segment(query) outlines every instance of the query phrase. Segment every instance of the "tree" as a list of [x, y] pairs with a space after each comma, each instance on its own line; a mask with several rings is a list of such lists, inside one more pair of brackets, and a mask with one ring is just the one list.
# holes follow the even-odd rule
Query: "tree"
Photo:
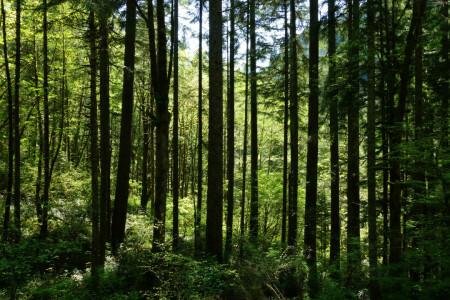
[[5, 203], [5, 209], [3, 223], [3, 230], [2, 239], [4, 242], [8, 240], [9, 230], [10, 210], [12, 194], [13, 176], [14, 167], [13, 166], [14, 153], [13, 116], [12, 86], [9, 66], [8, 51], [6, 39], [6, 14], [4, 6], [4, 2], [5, 1], [1, 0], [2, 22], [3, 50], [4, 57], [5, 63], [5, 69], [7, 85], [8, 113], [8, 130], [9, 128], [8, 137], [8, 171], [7, 192], [6, 190], [7, 195]]
[[124, 240], [127, 209], [128, 203], [130, 164], [131, 146], [132, 115], [133, 113], [134, 87], [135, 51], [136, 27], [136, 2], [133, 0], [127, 0], [126, 24], [125, 39], [124, 72], [122, 98], [122, 112], [120, 138], [119, 158], [117, 172], [117, 178], [114, 208], [112, 222], [111, 238], [113, 251], [117, 251], [118, 246]]
[[255, 240], [258, 235], [258, 158], [258, 136], [257, 129], [258, 131], [257, 114], [257, 85], [256, 62], [256, 37], [255, 26], [256, 28], [255, 19], [255, 0], [251, 0], [249, 4], [250, 6], [250, 83], [251, 89], [250, 93], [251, 113], [251, 183], [250, 219], [250, 237]]
[[231, 252], [232, 244], [233, 224], [234, 202], [234, 161], [235, 163], [234, 154], [234, 135], [235, 117], [234, 113], [235, 81], [235, 7], [235, 1], [231, 0], [230, 5], [230, 69], [229, 88], [227, 100], [227, 152], [228, 150], [227, 159], [227, 179], [228, 183], [227, 192], [227, 210], [226, 233], [225, 256], [227, 257]]
[[309, 89], [308, 122], [308, 138], [307, 161], [306, 191], [305, 210], [305, 222], [304, 255], [310, 269], [309, 292], [311, 299], [315, 297], [317, 292], [316, 253], [317, 201], [317, 175], [318, 153], [318, 139], [319, 95], [319, 32], [318, 9], [318, 0], [310, 0], [310, 26], [309, 31], [310, 35], [309, 58]]
[[[409, 74], [409, 70], [414, 52], [416, 48], [418, 39], [419, 32], [424, 14], [426, 5], [426, 0], [413, 0], [413, 15], [406, 40], [406, 44], [404, 48], [403, 61], [400, 68], [400, 80], [398, 102], [395, 112], [394, 125], [390, 133], [390, 141], [391, 145], [390, 178], [391, 183], [390, 196], [390, 251], [389, 262], [394, 265], [399, 264], [402, 258], [402, 249], [401, 218], [401, 193], [402, 189], [401, 180], [401, 168], [400, 159], [398, 155], [402, 137], [401, 123], [403, 122], [406, 110], [406, 102], [408, 91], [408, 86], [410, 78]], [[392, 271], [396, 274], [399, 270], [397, 269]]]
[[110, 135], [110, 119], [109, 76], [109, 41], [108, 36], [109, 34], [108, 17], [110, 13], [110, 8], [105, 1], [101, 1], [98, 12], [99, 23], [99, 30], [98, 34], [99, 42], [99, 63], [100, 81], [99, 85], [100, 93], [100, 160], [101, 171], [100, 204], [100, 263], [104, 263], [105, 255], [106, 241], [111, 238], [111, 208], [110, 175], [111, 160]]
[[47, 0], [43, 0], [44, 17], [43, 26], [43, 66], [44, 70], [43, 75], [43, 83], [44, 97], [43, 101], [44, 107], [44, 141], [43, 145], [44, 151], [44, 187], [42, 199], [43, 210], [42, 215], [42, 222], [41, 229], [40, 233], [43, 238], [47, 237], [48, 233], [48, 220], [49, 198], [49, 193], [51, 176], [50, 171], [50, 153], [49, 110], [49, 98], [48, 71], [48, 39], [47, 4]]
[[330, 143], [331, 187], [331, 220], [330, 243], [330, 265], [334, 264], [338, 270], [340, 267], [340, 216], [339, 209], [340, 205], [339, 188], [339, 136], [338, 103], [336, 81], [336, 32], [336, 15], [335, 17], [336, 8], [334, 0], [328, 0], [328, 45], [329, 67], [328, 78], [327, 95], [330, 105]]
[[297, 46], [296, 21], [295, 0], [290, 0], [290, 8], [291, 14], [290, 27], [291, 61], [290, 68], [291, 72], [290, 77], [290, 104], [291, 154], [291, 177], [289, 189], [290, 189], [290, 198], [288, 213], [288, 246], [296, 246], [297, 227], [298, 187], [298, 83]]
[[203, 153], [202, 151], [203, 137], [202, 106], [203, 87], [202, 86], [202, 66], [203, 62], [202, 45], [203, 35], [202, 37], [203, 5], [203, 0], [199, 0], [199, 51], [198, 82], [199, 80], [198, 87], [198, 144], [197, 181], [197, 206], [195, 214], [195, 249], [197, 254], [200, 247], [199, 242], [200, 236], [201, 214], [202, 209], [203, 177]]
[[375, 107], [375, 5], [373, 0], [369, 0], [367, 4], [368, 47], [368, 86], [367, 131], [368, 138], [367, 147], [367, 177], [369, 225], [369, 253], [370, 275], [370, 280], [369, 291], [371, 299], [378, 299], [377, 274], [377, 227], [376, 220], [377, 216], [376, 207], [376, 173], [375, 169], [376, 157], [375, 150], [376, 146], [375, 125], [375, 118], [376, 114]]
[[174, 20], [173, 22], [174, 26], [173, 30], [174, 64], [174, 71], [173, 94], [173, 113], [174, 117], [173, 130], [173, 142], [172, 140], [173, 148], [173, 247], [174, 249], [178, 246], [179, 238], [178, 210], [179, 194], [179, 174], [178, 151], [178, 124], [179, 120], [178, 90], [179, 86], [178, 79], [178, 55], [179, 57], [178, 48], [178, 0], [173, 1]]
[[154, 23], [153, 2], [148, 0], [148, 15], [146, 20], [149, 34], [152, 86], [154, 91], [156, 106], [156, 158], [154, 215], [153, 252], [158, 252], [162, 250], [162, 245], [165, 240], [165, 218], [166, 210], [167, 182], [169, 169], [168, 146], [168, 136], [170, 117], [168, 109], [168, 101], [169, 83], [167, 69], [167, 55], [164, 0], [157, 0], [156, 15], [157, 27], [157, 44], [158, 52], [156, 52], [156, 43]]
[[284, 124], [283, 147], [283, 189], [282, 212], [282, 235], [281, 239], [283, 244], [287, 243], [286, 242], [286, 231], [287, 211], [288, 177], [288, 136], [289, 104], [289, 36], [288, 32], [289, 28], [288, 23], [288, 4], [287, 0], [284, 0], [284, 17], [285, 21], [284, 26], [285, 31], [284, 42], [285, 49], [284, 50]]
[[98, 136], [97, 113], [97, 94], [96, 90], [97, 70], [97, 58], [96, 43], [95, 43], [97, 35], [95, 23], [94, 12], [92, 7], [89, 16], [89, 31], [90, 53], [90, 114], [91, 162], [91, 191], [92, 205], [91, 209], [92, 229], [92, 264], [91, 271], [93, 275], [97, 274], [99, 263], [100, 238], [99, 235], [99, 210], [98, 187], [98, 149], [97, 144]]
[[210, 0], [209, 20], [210, 32], [210, 44], [209, 59], [210, 63], [209, 72], [209, 129], [208, 142], [209, 146], [208, 157], [208, 179], [207, 202], [206, 239], [206, 254], [216, 256], [218, 261], [222, 261], [222, 213], [223, 209], [222, 205], [223, 189], [223, 97], [222, 93], [223, 89], [223, 77], [222, 73], [223, 69], [222, 56], [222, 0]]

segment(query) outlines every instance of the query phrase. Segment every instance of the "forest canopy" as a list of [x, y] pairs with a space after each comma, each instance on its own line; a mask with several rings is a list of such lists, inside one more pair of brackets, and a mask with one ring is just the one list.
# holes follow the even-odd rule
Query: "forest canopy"
[[14, 299], [446, 299], [450, 293], [450, 238], [449, 37], [448, 0], [307, 0], [1, 0], [0, 79], [0, 298]]

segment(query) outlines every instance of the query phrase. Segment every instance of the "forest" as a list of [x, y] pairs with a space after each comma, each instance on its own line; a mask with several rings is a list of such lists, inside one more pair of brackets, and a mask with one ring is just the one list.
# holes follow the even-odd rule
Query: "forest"
[[448, 0], [39, 0], [1, 0], [0, 77], [0, 299], [434, 299], [448, 299], [450, 292], [449, 18]]

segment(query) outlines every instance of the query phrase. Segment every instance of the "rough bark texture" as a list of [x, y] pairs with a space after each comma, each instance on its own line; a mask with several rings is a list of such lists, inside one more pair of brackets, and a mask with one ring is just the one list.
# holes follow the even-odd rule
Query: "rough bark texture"
[[228, 183], [227, 192], [227, 211], [226, 232], [225, 255], [227, 258], [231, 252], [232, 246], [233, 223], [234, 203], [234, 165], [235, 161], [234, 154], [234, 131], [235, 123], [234, 106], [235, 98], [234, 100], [235, 88], [234, 89], [235, 81], [234, 63], [235, 55], [235, 1], [231, 0], [230, 23], [230, 58], [229, 56], [230, 63], [229, 92], [227, 102], [227, 152], [228, 150], [227, 159], [227, 179]]
[[[245, 234], [245, 216], [246, 194], [246, 185], [247, 163], [248, 135], [248, 98], [249, 76], [249, 69], [248, 71], [249, 63], [249, 15], [247, 12], [246, 38], [245, 79], [245, 88], [244, 111], [244, 130], [243, 153], [243, 161], [242, 170], [243, 174], [242, 191], [241, 202], [240, 225], [240, 233], [241, 237], [240, 252], [240, 258], [242, 258], [244, 253], [244, 246], [243, 242]], [[249, 6], [247, 2], [247, 11], [249, 13]]]
[[20, 154], [20, 109], [19, 105], [20, 91], [21, 45], [21, 0], [17, 0], [16, 5], [16, 35], [15, 39], [16, 43], [15, 75], [14, 94], [14, 110], [13, 114], [14, 120], [13, 124], [14, 130], [14, 191], [13, 195], [14, 211], [14, 239], [17, 244], [21, 237], [21, 229], [20, 212], [21, 208], [20, 179], [20, 165], [21, 161]]
[[48, 233], [48, 211], [49, 199], [50, 177], [50, 157], [49, 116], [49, 101], [48, 97], [49, 93], [48, 78], [48, 41], [47, 30], [48, 26], [47, 21], [47, 0], [44, 0], [44, 6], [43, 37], [43, 67], [44, 69], [43, 80], [44, 100], [43, 98], [44, 110], [44, 186], [42, 200], [43, 209], [41, 230], [40, 231], [42, 237], [47, 237]]
[[285, 22], [284, 27], [285, 31], [284, 44], [284, 87], [284, 122], [283, 145], [283, 188], [282, 211], [282, 235], [281, 239], [284, 246], [286, 243], [287, 204], [288, 184], [288, 137], [289, 103], [289, 38], [288, 29], [289, 31], [288, 22], [288, 4], [287, 0], [285, 0], [284, 3]]
[[12, 88], [11, 78], [9, 66], [8, 53], [6, 38], [6, 14], [4, 6], [4, 2], [5, 1], [1, 0], [2, 24], [3, 47], [3, 51], [5, 63], [5, 69], [7, 85], [7, 92], [8, 114], [8, 176], [4, 216], [3, 223], [2, 241], [7, 241], [9, 237], [10, 217], [10, 209], [12, 197], [13, 173], [14, 146], [13, 121], [13, 111]]
[[317, 260], [316, 255], [317, 249], [316, 245], [317, 209], [317, 176], [318, 154], [318, 147], [319, 87], [319, 33], [318, 10], [318, 0], [310, 0], [310, 25], [309, 30], [310, 34], [309, 57], [309, 90], [308, 121], [307, 166], [306, 189], [305, 215], [304, 255], [309, 267], [309, 278], [308, 285], [310, 298], [316, 298], [318, 289], [316, 264]]
[[330, 154], [331, 176], [331, 214], [330, 259], [330, 264], [334, 265], [336, 269], [340, 269], [340, 221], [339, 176], [339, 135], [338, 112], [338, 103], [336, 81], [336, 63], [335, 59], [336, 51], [336, 19], [335, 14], [336, 8], [334, 0], [328, 0], [328, 44], [329, 66], [329, 73], [327, 91], [327, 95], [330, 105]]
[[119, 156], [118, 163], [117, 178], [114, 207], [112, 219], [111, 239], [113, 251], [116, 251], [119, 245], [123, 241], [125, 233], [126, 218], [128, 202], [130, 166], [131, 146], [132, 121], [134, 94], [135, 41], [136, 37], [136, 2], [133, 0], [128, 0], [127, 4], [126, 20], [125, 39], [124, 70], [122, 98], [122, 111], [120, 135]]
[[295, 6], [295, 0], [290, 0], [290, 11], [291, 15], [290, 26], [291, 61], [290, 70], [290, 112], [291, 144], [291, 169], [292, 185], [290, 185], [290, 198], [288, 212], [288, 246], [296, 246], [297, 230], [297, 225], [298, 219], [297, 215], [298, 191], [298, 86], [297, 53], [296, 17]]
[[[415, 49], [416, 49], [418, 37], [426, 5], [426, 0], [414, 0], [413, 5], [413, 14], [404, 50], [403, 60], [400, 71], [400, 80], [398, 104], [395, 110], [394, 127], [391, 132], [390, 140], [391, 142], [391, 160], [390, 179], [391, 183], [390, 220], [390, 255], [389, 260], [390, 264], [399, 264], [402, 259], [402, 246], [401, 221], [401, 193], [402, 189], [401, 180], [401, 169], [399, 153], [399, 148], [402, 138], [403, 133], [401, 124], [404, 119], [406, 109], [406, 100], [408, 92], [408, 86], [410, 78], [409, 71]], [[400, 270], [392, 270], [395, 273]]]
[[203, 0], [199, 0], [199, 5], [199, 54], [198, 79], [199, 83], [198, 90], [198, 148], [197, 183], [197, 208], [195, 212], [195, 250], [198, 255], [200, 248], [200, 231], [202, 208], [203, 179], [203, 154], [202, 150], [203, 138], [202, 105], [203, 92], [202, 81], [202, 77], [203, 69], [202, 71], [203, 57], [202, 47], [203, 35], [202, 31], [203, 27], [202, 25], [203, 17]]
[[209, 72], [209, 131], [208, 174], [207, 207], [206, 234], [206, 254], [214, 256], [220, 261], [222, 260], [222, 227], [223, 209], [222, 205], [223, 199], [223, 93], [223, 74], [222, 51], [222, 0], [210, 0], [209, 20], [210, 30], [210, 44], [209, 59], [210, 63]]
[[89, 15], [89, 29], [90, 51], [90, 139], [91, 187], [91, 202], [92, 238], [92, 258], [91, 271], [92, 275], [97, 274], [99, 263], [99, 250], [100, 246], [99, 231], [99, 209], [98, 186], [98, 136], [97, 113], [97, 90], [96, 86], [97, 62], [97, 54], [95, 41], [97, 36], [97, 32], [95, 24], [94, 13], [92, 10]]
[[259, 214], [258, 199], [258, 150], [257, 105], [257, 86], [256, 63], [256, 37], [255, 26], [256, 28], [255, 19], [255, 0], [251, 0], [250, 3], [250, 86], [251, 122], [251, 181], [250, 179], [251, 187], [250, 214], [250, 236], [254, 241], [258, 236], [258, 218]]
[[350, 285], [357, 282], [359, 276], [360, 262], [361, 257], [360, 250], [360, 199], [359, 182], [360, 178], [359, 169], [359, 103], [359, 45], [359, 0], [349, 0], [349, 20], [348, 24], [349, 38], [348, 62], [349, 72], [349, 87], [346, 95], [348, 114], [348, 157], [347, 198], [348, 215], [347, 230], [347, 254], [348, 266], [347, 273]]
[[169, 166], [168, 147], [168, 139], [170, 116], [168, 109], [168, 105], [169, 101], [168, 97], [169, 85], [167, 69], [167, 54], [164, 0], [158, 0], [156, 10], [157, 14], [156, 19], [158, 25], [157, 30], [157, 44], [158, 52], [156, 52], [156, 43], [154, 23], [153, 2], [148, 0], [148, 27], [150, 46], [151, 72], [156, 105], [156, 157], [154, 216], [153, 246], [152, 251], [157, 252], [161, 251], [165, 238], [165, 227], [166, 205]]
[[377, 225], [376, 221], [377, 217], [376, 206], [376, 173], [375, 168], [376, 158], [375, 149], [376, 145], [375, 124], [375, 118], [376, 114], [375, 105], [375, 5], [373, 0], [368, 0], [367, 14], [368, 38], [368, 88], [367, 131], [368, 138], [367, 147], [368, 147], [367, 154], [367, 176], [368, 180], [367, 185], [368, 190], [369, 246], [369, 273], [370, 277], [369, 290], [370, 299], [378, 299], [379, 297], [377, 279]]
[[100, 203], [100, 248], [99, 253], [100, 264], [103, 264], [105, 259], [105, 254], [106, 242], [110, 237], [111, 218], [110, 183], [110, 169], [111, 159], [109, 113], [109, 72], [108, 27], [108, 19], [102, 11], [99, 15], [100, 26], [99, 31], [99, 61], [100, 83], [100, 150], [101, 154], [100, 158], [101, 172]]
[[173, 31], [173, 40], [174, 54], [173, 63], [174, 67], [173, 90], [173, 138], [172, 144], [173, 150], [173, 186], [172, 184], [173, 192], [173, 226], [172, 233], [173, 243], [172, 245], [174, 249], [178, 246], [179, 238], [178, 209], [180, 182], [179, 181], [179, 177], [178, 130], [179, 117], [178, 96], [178, 49], [178, 0], [174, 0], [173, 5], [174, 18], [173, 21], [174, 26]]

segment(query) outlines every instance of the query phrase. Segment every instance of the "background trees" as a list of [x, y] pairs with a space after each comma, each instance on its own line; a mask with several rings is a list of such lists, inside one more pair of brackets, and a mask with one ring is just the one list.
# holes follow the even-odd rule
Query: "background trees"
[[161, 298], [198, 298], [216, 296], [227, 298], [337, 297], [441, 299], [447, 296], [450, 265], [448, 135], [448, 2], [435, 1], [253, 1], [74, 1], [2, 0], [2, 63], [0, 70], [0, 197], [1, 221], [0, 298], [28, 297], [131, 297], [140, 293]]

